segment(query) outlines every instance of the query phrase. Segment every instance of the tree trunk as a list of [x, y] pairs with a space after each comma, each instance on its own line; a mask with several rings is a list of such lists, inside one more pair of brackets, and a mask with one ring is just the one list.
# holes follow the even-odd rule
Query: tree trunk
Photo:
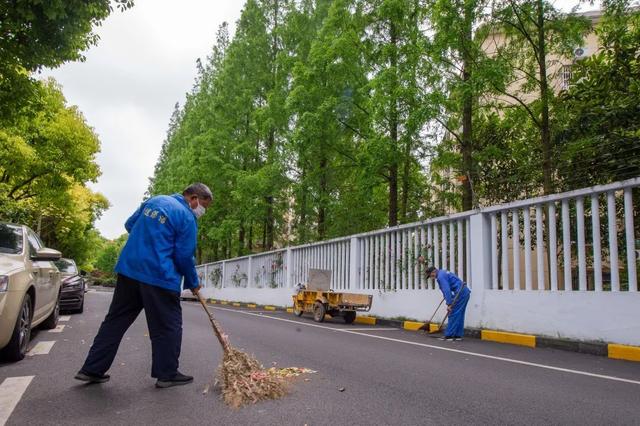
[[307, 208], [307, 187], [305, 182], [306, 180], [306, 168], [303, 167], [301, 177], [302, 187], [300, 214], [300, 218], [298, 226], [298, 241], [303, 244], [307, 242], [307, 216], [306, 212]]
[[405, 148], [403, 164], [404, 163], [402, 179], [402, 193], [400, 211], [400, 220], [403, 224], [408, 222], [408, 203], [410, 184], [411, 158], [411, 143], [408, 141]]
[[549, 91], [547, 75], [546, 58], [545, 26], [544, 17], [543, 0], [537, 0], [537, 7], [538, 43], [538, 57], [539, 69], [541, 112], [541, 145], [543, 153], [543, 190], [545, 195], [553, 193], [553, 170], [551, 146], [551, 138], [549, 114]]
[[473, 208], [473, 191], [471, 179], [473, 165], [472, 152], [473, 148], [472, 143], [472, 125], [473, 103], [473, 94], [471, 88], [469, 87], [472, 76], [472, 59], [469, 46], [472, 42], [472, 22], [473, 22], [471, 2], [467, 1], [465, 4], [464, 17], [465, 25], [463, 37], [461, 41], [463, 64], [462, 78], [463, 82], [462, 107], [462, 141], [461, 145], [462, 163], [463, 182], [462, 207], [464, 212]]
[[[322, 157], [319, 164], [320, 168], [320, 180], [319, 184], [320, 188], [320, 192], [318, 214], [318, 236], [320, 240], [324, 239], [326, 235], [326, 220], [327, 188], [328, 185], [327, 180], [327, 160], [322, 151], [322, 153]], [[324, 147], [320, 147], [323, 151]]]
[[[389, 120], [391, 149], [392, 153], [389, 166], [389, 191], [388, 216], [389, 226], [396, 226], [398, 222], [397, 218], [398, 212], [398, 165], [397, 154], [398, 132], [398, 107], [396, 98], [392, 97], [390, 101], [391, 103], [391, 108]], [[393, 51], [390, 62], [396, 73], [393, 86], [397, 86], [397, 40], [396, 27], [394, 22], [390, 22], [390, 41]], [[392, 96], [396, 96], [394, 92]]]
[[245, 239], [245, 229], [243, 221], [242, 223], [241, 221], [239, 229], [238, 244], [238, 249], [237, 253], [238, 257], [242, 256], [244, 255]]

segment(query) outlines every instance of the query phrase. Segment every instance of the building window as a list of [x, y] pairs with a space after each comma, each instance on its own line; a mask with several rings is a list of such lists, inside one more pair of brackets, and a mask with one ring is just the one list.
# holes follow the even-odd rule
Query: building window
[[570, 85], [572, 74], [572, 69], [571, 65], [563, 65], [561, 71], [561, 89], [564, 90], [568, 90]]

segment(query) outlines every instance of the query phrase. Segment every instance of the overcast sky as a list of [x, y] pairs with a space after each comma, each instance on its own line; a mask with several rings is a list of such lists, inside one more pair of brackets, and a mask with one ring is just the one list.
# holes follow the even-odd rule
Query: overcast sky
[[[44, 72], [45, 76], [51, 75], [61, 84], [69, 104], [78, 106], [101, 140], [102, 150], [96, 158], [103, 172], [97, 183], [90, 186], [110, 199], [111, 207], [96, 224], [99, 230], [106, 238], [115, 238], [124, 233], [124, 221], [138, 206], [146, 190], [165, 135], [170, 115], [176, 102], [183, 103], [185, 93], [192, 87], [196, 71], [195, 61], [208, 55], [213, 45], [218, 27], [224, 21], [229, 22], [232, 35], [245, 0], [136, 0], [133, 8], [125, 12], [116, 11], [95, 31], [102, 37], [98, 44], [86, 53], [86, 62], [65, 64], [58, 69]], [[566, 7], [577, 2], [568, 0], [557, 0], [556, 6]]]
[[114, 238], [124, 233], [124, 221], [138, 206], [146, 190], [165, 135], [171, 113], [176, 102], [183, 103], [185, 93], [192, 87], [196, 71], [195, 61], [208, 55], [214, 43], [217, 29], [223, 21], [229, 22], [233, 31], [244, 1], [166, 0], [136, 0], [133, 8], [124, 12], [115, 11], [96, 31], [102, 39], [86, 53], [86, 63], [68, 63], [57, 69], [44, 72], [45, 76], [53, 76], [63, 87], [63, 92], [70, 104], [78, 106], [100, 138], [102, 149], [96, 159], [103, 172], [97, 183], [90, 186], [110, 199], [111, 207], [96, 225], [106, 238]]

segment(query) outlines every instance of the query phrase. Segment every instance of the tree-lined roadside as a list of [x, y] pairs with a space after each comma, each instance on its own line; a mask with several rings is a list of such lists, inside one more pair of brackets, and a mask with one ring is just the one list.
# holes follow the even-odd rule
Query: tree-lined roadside
[[97, 43], [98, 38], [93, 29], [107, 18], [114, 8], [125, 10], [133, 6], [133, 0], [102, 0], [80, 1], [56, 0], [52, 1], [4, 1], [0, 6], [0, 118], [0, 220], [28, 225], [38, 232], [47, 245], [61, 250], [66, 257], [74, 258], [81, 267], [90, 268], [105, 241], [94, 227], [95, 222], [109, 206], [108, 200], [102, 195], [91, 190], [86, 184], [96, 181], [101, 172], [95, 158], [100, 150], [100, 143], [97, 135], [77, 107], [68, 105], [61, 88], [53, 79], [41, 80], [36, 73], [44, 67], [54, 68], [70, 61], [84, 60], [83, 52]]
[[[602, 16], [595, 20], [579, 14], [560, 12], [550, 1], [426, 0], [411, 2], [392, 0], [247, 0], [233, 38], [224, 23], [210, 57], [199, 63], [195, 83], [183, 106], [176, 106], [148, 194], [177, 192], [190, 181], [206, 181], [217, 195], [212, 214], [206, 216], [200, 233], [199, 259], [207, 261], [357, 233], [491, 204], [628, 178], [640, 174], [640, 165], [619, 157], [640, 158], [638, 126], [637, 51], [638, 12], [625, 0], [604, 1]], [[602, 48], [588, 59], [570, 62], [574, 77], [563, 90], [557, 89], [563, 57], [571, 60], [587, 34], [594, 31]]]

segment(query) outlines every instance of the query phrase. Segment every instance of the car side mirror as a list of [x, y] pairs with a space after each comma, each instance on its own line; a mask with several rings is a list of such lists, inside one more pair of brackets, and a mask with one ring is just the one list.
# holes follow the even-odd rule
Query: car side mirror
[[60, 259], [62, 255], [61, 252], [54, 249], [46, 248], [46, 247], [40, 249], [36, 251], [35, 255], [31, 255], [31, 259], [35, 261], [55, 261]]
[[80, 270], [80, 275], [84, 277], [85, 276], [87, 275], [87, 271], [83, 270]]

